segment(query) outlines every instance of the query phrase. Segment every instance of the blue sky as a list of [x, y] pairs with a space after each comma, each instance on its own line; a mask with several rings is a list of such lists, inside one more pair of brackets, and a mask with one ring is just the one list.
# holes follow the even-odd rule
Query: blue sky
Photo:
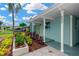
[[[20, 24], [18, 23], [25, 22], [27, 25], [30, 18], [39, 14], [43, 13], [44, 10], [49, 8], [54, 4], [52, 3], [22, 3], [21, 6], [22, 6], [19, 12], [18, 13], [17, 15], [16, 13], [15, 20], [15, 26], [18, 26]], [[8, 10], [8, 4], [6, 3], [1, 3], [0, 6], [0, 21], [1, 21], [5, 24], [3, 25], [7, 25], [8, 27], [8, 25], [12, 26], [12, 18], [11, 14]]]

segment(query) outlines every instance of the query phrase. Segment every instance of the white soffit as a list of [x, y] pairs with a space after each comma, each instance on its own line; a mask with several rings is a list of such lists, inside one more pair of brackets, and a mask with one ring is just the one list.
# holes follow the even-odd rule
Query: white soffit
[[59, 9], [66, 11], [65, 12], [65, 14], [71, 14], [77, 16], [79, 16], [79, 3], [63, 3], [65, 4], [60, 4], [60, 5], [54, 8], [49, 10], [48, 12], [42, 14], [46, 17], [49, 16], [49, 17], [54, 18], [58, 16], [60, 16], [60, 12]]
[[44, 13], [37, 16], [32, 19], [36, 19], [44, 17], [49, 18], [51, 19], [56, 17], [60, 15], [59, 8], [63, 10], [65, 10], [65, 14], [67, 11], [67, 13], [77, 16], [79, 16], [79, 3], [63, 3], [59, 4], [55, 7], [47, 10], [46, 9]]
[[66, 10], [65, 11], [73, 15], [78, 16], [79, 16], [79, 3], [65, 3], [64, 5], [59, 8]]
[[53, 18], [50, 16], [51, 17], [47, 16], [48, 13], [54, 9], [55, 9], [60, 6], [64, 4], [62, 3], [63, 4], [57, 3], [53, 5], [55, 6], [50, 9], [45, 10], [44, 13], [38, 15], [32, 19], [30, 20], [33, 21], [36, 19], [45, 17], [51, 19]]

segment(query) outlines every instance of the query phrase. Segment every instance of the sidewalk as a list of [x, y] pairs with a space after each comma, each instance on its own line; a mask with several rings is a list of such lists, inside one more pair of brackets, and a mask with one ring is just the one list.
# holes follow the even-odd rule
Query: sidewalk
[[38, 50], [31, 52], [27, 54], [21, 56], [67, 56], [67, 55], [57, 50], [56, 49], [49, 46], [46, 46], [46, 47], [38, 49]]

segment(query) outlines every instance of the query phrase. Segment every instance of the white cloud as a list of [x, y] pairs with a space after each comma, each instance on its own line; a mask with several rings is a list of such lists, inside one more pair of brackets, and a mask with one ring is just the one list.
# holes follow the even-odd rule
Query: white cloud
[[[10, 13], [9, 16], [12, 17], [12, 13]], [[14, 15], [15, 17], [15, 14]]]
[[16, 21], [15, 26], [19, 26], [19, 22], [18, 24]]
[[[6, 17], [5, 16], [1, 16], [0, 14], [0, 21], [4, 22], [3, 23], [3, 25], [8, 26], [12, 26], [13, 24], [13, 22], [11, 21], [6, 20]], [[17, 17], [16, 19], [15, 17], [15, 24], [16, 22], [17, 21], [18, 21]], [[16, 23], [15, 26], [17, 25]]]
[[1, 16], [0, 14], [0, 20], [3, 20], [7, 18], [5, 16]]
[[27, 3], [21, 3], [20, 2], [21, 6], [23, 6]]
[[0, 8], [0, 10], [5, 11], [6, 9], [7, 8], [4, 7]]
[[39, 3], [31, 3], [29, 4], [28, 4], [24, 7], [22, 8], [25, 10], [37, 10], [35, 9], [43, 10], [49, 8], [43, 4]]
[[36, 14], [38, 13], [28, 10], [27, 13], [30, 14]]
[[28, 16], [30, 17], [22, 17], [22, 19], [28, 22], [32, 16]]
[[19, 19], [15, 18], [13, 19], [16, 21]]
[[3, 27], [4, 25], [7, 26], [12, 26], [12, 22], [10, 21], [6, 21], [8, 20], [4, 19], [0, 21], [4, 22], [3, 23]]
[[35, 12], [32, 11], [37, 9], [40, 10], [44, 10], [48, 8], [48, 7], [43, 4], [39, 3], [31, 3], [29, 4], [25, 4], [27, 5], [23, 7], [23, 10], [27, 10], [27, 13], [30, 14], [38, 14]]
[[14, 19], [16, 24], [16, 22], [21, 22], [23, 20], [21, 19], [20, 19], [16, 17]]
[[26, 20], [26, 17], [22, 17], [23, 20]]
[[8, 5], [4, 5], [6, 9], [7, 7], [8, 9]]
[[7, 26], [12, 26], [13, 24], [14, 23], [10, 21], [6, 21], [5, 24]]
[[10, 12], [9, 16], [12, 17], [12, 14]]
[[5, 19], [1, 21], [3, 21], [5, 24], [6, 20], [7, 19]]
[[34, 16], [31, 17], [33, 18], [37, 16], [38, 15], [34, 15]]
[[3, 25], [6, 24], [7, 20], [6, 22], [6, 17], [5, 16], [1, 16], [0, 14], [0, 21], [4, 22], [3, 23]]
[[1, 16], [0, 14], [0, 21], [4, 22], [3, 23], [3, 25], [8, 26], [12, 26], [13, 23], [10, 21], [6, 20], [6, 17], [5, 16]]

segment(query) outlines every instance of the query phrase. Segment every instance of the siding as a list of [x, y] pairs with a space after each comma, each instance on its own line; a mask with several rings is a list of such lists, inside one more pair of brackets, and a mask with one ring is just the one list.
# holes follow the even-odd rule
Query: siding
[[68, 45], [70, 45], [70, 16], [66, 15], [64, 19], [64, 43]]
[[[60, 31], [61, 27], [60, 26], [60, 19], [58, 18], [53, 19], [55, 20], [50, 21], [51, 23], [50, 24], [50, 28], [48, 29], [46, 29], [46, 38], [50, 38], [48, 39], [54, 40], [60, 42], [61, 37], [60, 39], [61, 36], [60, 35], [61, 32]], [[47, 39], [47, 41], [48, 41], [48, 40]]]
[[[54, 40], [58, 42], [62, 41], [61, 40], [61, 18], [60, 17], [56, 17], [55, 19], [51, 21], [52, 20], [48, 20], [50, 21], [50, 28], [49, 28], [45, 30], [46, 32], [45, 36], [47, 37], [45, 38], [49, 38], [45, 40], [48, 41], [50, 40], [48, 39]], [[70, 45], [70, 16], [69, 15], [65, 15], [64, 20], [64, 44], [69, 45]], [[73, 20], [73, 37], [72, 35], [73, 39], [73, 45], [74, 45], [79, 42], [79, 35], [78, 37], [79, 33], [79, 24], [77, 25], [78, 27], [78, 29], [75, 29], [75, 17]], [[39, 25], [40, 29], [36, 28], [34, 29], [36, 29], [36, 33], [37, 33], [41, 36], [43, 36], [43, 24], [42, 22], [40, 27]], [[79, 17], [78, 20], [77, 22], [79, 22]]]
[[73, 46], [77, 44], [78, 42], [79, 44], [79, 18], [75, 17], [73, 17]]
[[[50, 38], [46, 40], [49, 41], [49, 39], [56, 40], [54, 41], [60, 42], [61, 40], [61, 18], [60, 17], [56, 17], [55, 20], [51, 21], [49, 22], [51, 22], [50, 27], [49, 29], [46, 29], [46, 38]], [[70, 18], [67, 14], [64, 19], [65, 19], [64, 22], [64, 43], [68, 45], [70, 44]]]

